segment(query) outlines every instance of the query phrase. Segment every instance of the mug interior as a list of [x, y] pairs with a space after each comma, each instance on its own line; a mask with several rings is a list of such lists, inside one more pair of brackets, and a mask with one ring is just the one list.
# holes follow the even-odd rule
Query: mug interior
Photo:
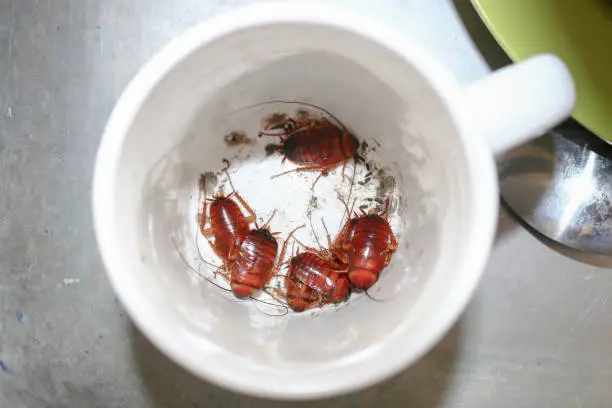
[[[389, 375], [417, 357], [432, 341], [432, 327], [445, 316], [456, 314], [452, 299], [470, 290], [461, 273], [468, 251], [464, 251], [473, 219], [470, 176], [463, 144], [446, 104], [420, 69], [370, 38], [339, 26], [303, 22], [262, 24], [218, 35], [187, 53], [147, 93], [124, 137], [112, 188], [113, 219], [107, 221], [114, 237], [115, 265], [108, 270], [120, 296], [140, 328], [177, 361], [201, 376], [235, 389], [266, 395], [301, 395], [351, 389]], [[272, 173], [292, 168], [276, 156], [265, 156], [265, 140], [254, 136], [263, 116], [280, 111], [295, 113], [296, 105], [275, 103], [243, 109], [262, 102], [280, 100], [316, 104], [331, 112], [361, 140], [379, 144], [374, 160], [396, 179], [392, 205], [392, 225], [400, 246], [371, 294], [381, 302], [359, 294], [343, 305], [308, 313], [279, 316], [254, 301], [241, 302], [199, 277], [185, 262], [197, 266], [196, 238], [201, 199], [196, 187], [200, 173], [222, 169], [224, 158], [230, 158], [233, 184], [262, 220], [277, 210], [271, 229], [282, 232], [280, 243], [291, 228], [304, 223], [307, 203], [315, 194], [322, 204], [315, 218], [324, 217], [332, 233], [339, 229], [344, 212], [336, 187], [350, 185], [350, 180], [342, 181], [339, 169], [322, 178], [312, 193], [310, 186], [317, 174], [293, 174], [270, 180]], [[246, 146], [228, 146], [223, 137], [233, 130], [244, 130], [252, 141]], [[219, 264], [200, 237], [200, 245], [209, 261]], [[300, 238], [313, 243], [308, 223]]]

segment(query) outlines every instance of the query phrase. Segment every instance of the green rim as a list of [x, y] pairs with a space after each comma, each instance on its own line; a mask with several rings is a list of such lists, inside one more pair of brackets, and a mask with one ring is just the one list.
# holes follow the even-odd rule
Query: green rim
[[568, 65], [577, 87], [577, 104], [572, 116], [594, 133], [612, 143], [612, 2], [605, 0], [472, 0], [474, 7], [499, 44], [513, 61], [520, 61], [541, 53], [551, 53], [560, 57]]

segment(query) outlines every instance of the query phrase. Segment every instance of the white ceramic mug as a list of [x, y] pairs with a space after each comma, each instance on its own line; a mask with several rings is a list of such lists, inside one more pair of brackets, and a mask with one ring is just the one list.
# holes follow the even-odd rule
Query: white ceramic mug
[[[566, 67], [554, 56], [541, 56], [508, 67], [464, 88], [421, 47], [367, 17], [346, 9], [308, 3], [253, 5], [221, 15], [196, 26], [167, 46], [138, 73], [118, 102], [109, 121], [97, 157], [93, 189], [93, 207], [97, 237], [110, 280], [131, 318], [156, 346], [186, 369], [205, 379], [235, 391], [280, 399], [306, 399], [334, 395], [360, 389], [392, 376], [425, 354], [455, 322], [477, 286], [493, 243], [498, 213], [498, 189], [494, 154], [546, 131], [570, 114], [576, 96]], [[380, 286], [398, 289], [389, 301], [377, 302], [361, 297], [337, 309], [314, 314], [265, 315], [248, 303], [233, 302], [212, 293], [217, 289], [193, 278], [169, 237], [186, 247], [197, 232], [196, 219], [179, 199], [190, 192], [199, 172], [218, 167], [225, 151], [221, 134], [232, 126], [231, 116], [242, 107], [274, 98], [317, 103], [335, 114], [358, 135], [375, 135], [380, 144], [381, 160], [393, 168], [398, 182], [399, 246], [391, 264], [380, 278]], [[270, 201], [285, 200], [287, 209], [311, 188], [308, 182], [292, 187], [303, 193], [283, 194], [282, 177], [271, 183], [265, 165], [259, 170], [256, 160], [250, 164], [256, 183], [237, 177], [236, 186], [258, 211]]]

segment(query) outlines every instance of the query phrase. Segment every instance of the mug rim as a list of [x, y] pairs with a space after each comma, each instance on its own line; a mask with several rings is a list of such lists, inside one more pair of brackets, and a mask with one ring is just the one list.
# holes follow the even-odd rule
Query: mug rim
[[[388, 378], [415, 362], [434, 346], [452, 326], [469, 301], [480, 279], [494, 239], [498, 208], [496, 171], [492, 153], [488, 148], [485, 141], [466, 120], [459, 102], [461, 92], [457, 82], [422, 47], [370, 17], [340, 6], [308, 2], [307, 4], [268, 3], [245, 6], [221, 13], [194, 26], [169, 43], [142, 67], [126, 88], [115, 105], [103, 135], [96, 159], [93, 182], [93, 210], [95, 231], [107, 276], [133, 322], [166, 355], [199, 377], [237, 392], [280, 399], [310, 399], [336, 395], [364, 388]], [[469, 210], [477, 214], [470, 229], [478, 234], [472, 237], [471, 253], [462, 267], [462, 285], [452, 303], [438, 310], [438, 315], [427, 331], [422, 332], [417, 346], [408, 351], [397, 350], [387, 362], [368, 368], [366, 375], [348, 380], [341, 377], [332, 383], [317, 383], [316, 387], [284, 387], [263, 382], [255, 376], [251, 381], [241, 381], [234, 370], [215, 365], [204, 367], [193, 362], [188, 353], [176, 344], [176, 338], [152, 319], [150, 311], [137, 295], [138, 288], [123, 285], [121, 276], [126, 270], [113, 244], [116, 233], [114, 226], [114, 206], [105, 204], [113, 202], [118, 168], [124, 141], [139, 111], [159, 82], [193, 53], [208, 43], [239, 30], [280, 23], [305, 23], [326, 25], [362, 36], [408, 61], [420, 71], [444, 101], [468, 156], [476, 158], [467, 162], [469, 178], [479, 180], [471, 185], [475, 206]], [[361, 363], [371, 357], [360, 358]]]

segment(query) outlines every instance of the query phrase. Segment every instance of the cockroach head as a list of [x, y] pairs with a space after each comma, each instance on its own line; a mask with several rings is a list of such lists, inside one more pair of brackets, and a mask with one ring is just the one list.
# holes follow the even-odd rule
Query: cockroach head
[[269, 226], [265, 225], [261, 227], [260, 227], [254, 231], [258, 234], [260, 234], [262, 235], [268, 239], [273, 240], [275, 240], [274, 235], [271, 231], [270, 232]]

